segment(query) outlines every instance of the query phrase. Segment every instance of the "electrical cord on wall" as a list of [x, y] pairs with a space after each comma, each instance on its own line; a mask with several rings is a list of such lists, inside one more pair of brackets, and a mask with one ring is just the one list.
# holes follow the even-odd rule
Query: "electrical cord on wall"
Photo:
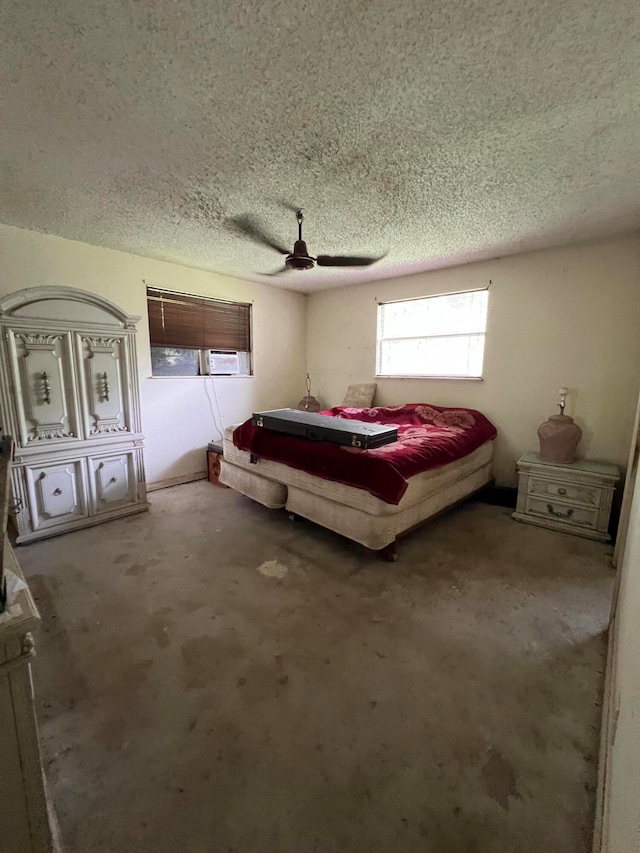
[[[224, 429], [223, 420], [221, 413], [213, 375], [209, 375], [208, 377], [204, 377], [205, 381], [204, 385], [214, 427], [218, 434], [219, 440], [222, 441]], [[211, 380], [217, 411], [218, 409], [218, 420], [216, 417], [212, 400], [209, 391], [207, 379]]]
[[224, 433], [225, 426], [217, 391], [216, 383], [215, 383], [213, 375], [211, 375], [212, 385], [214, 394], [214, 398], [216, 405], [220, 427], [221, 438], [223, 437]]

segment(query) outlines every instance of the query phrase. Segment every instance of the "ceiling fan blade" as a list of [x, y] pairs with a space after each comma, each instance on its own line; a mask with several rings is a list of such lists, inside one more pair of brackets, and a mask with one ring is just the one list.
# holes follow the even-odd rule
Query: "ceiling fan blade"
[[375, 257], [363, 256], [339, 256], [319, 255], [316, 259], [318, 266], [368, 266], [380, 260], [382, 256]]
[[240, 216], [231, 218], [228, 223], [233, 229], [248, 237], [254, 241], [273, 249], [283, 255], [288, 255], [289, 251], [278, 244], [262, 231], [255, 221], [250, 216]]
[[284, 266], [274, 272], [270, 273], [259, 273], [260, 275], [271, 276], [277, 276], [291, 271], [289, 267], [285, 266]]
[[300, 210], [303, 210], [303, 206], [299, 204], [295, 205], [286, 200], [280, 198], [279, 203], [283, 208], [292, 212], [295, 214]]

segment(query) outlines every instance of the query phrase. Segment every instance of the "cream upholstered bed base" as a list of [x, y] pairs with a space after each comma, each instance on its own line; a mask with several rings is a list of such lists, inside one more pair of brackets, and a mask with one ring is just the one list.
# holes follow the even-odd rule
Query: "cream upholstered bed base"
[[291, 511], [362, 544], [373, 550], [381, 550], [395, 541], [400, 535], [478, 490], [491, 479], [490, 465], [446, 487], [420, 502], [393, 515], [385, 516], [374, 516], [348, 506], [336, 503], [298, 488], [289, 487], [286, 508]]
[[392, 544], [403, 533], [476, 492], [491, 480], [491, 463], [493, 442], [489, 442], [463, 459], [411, 478], [409, 488], [398, 505], [387, 504], [362, 490], [318, 478], [280, 463], [261, 460], [256, 464], [250, 463], [250, 455], [233, 447], [232, 436], [234, 427], [229, 427], [225, 434], [220, 481], [269, 508], [284, 508], [374, 550], [381, 550]]

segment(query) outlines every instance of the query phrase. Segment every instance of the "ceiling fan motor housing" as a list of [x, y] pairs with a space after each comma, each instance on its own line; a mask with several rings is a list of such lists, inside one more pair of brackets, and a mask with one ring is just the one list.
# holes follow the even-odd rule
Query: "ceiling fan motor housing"
[[301, 240], [297, 240], [294, 245], [293, 253], [286, 257], [285, 264], [288, 269], [302, 270], [310, 269], [314, 267], [314, 261], [309, 255], [305, 241]]

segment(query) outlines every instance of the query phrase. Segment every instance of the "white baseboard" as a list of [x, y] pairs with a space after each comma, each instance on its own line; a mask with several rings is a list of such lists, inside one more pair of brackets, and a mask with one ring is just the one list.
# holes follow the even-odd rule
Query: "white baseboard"
[[158, 490], [207, 478], [207, 471], [200, 471], [191, 474], [148, 483], [146, 484], [147, 492]]

